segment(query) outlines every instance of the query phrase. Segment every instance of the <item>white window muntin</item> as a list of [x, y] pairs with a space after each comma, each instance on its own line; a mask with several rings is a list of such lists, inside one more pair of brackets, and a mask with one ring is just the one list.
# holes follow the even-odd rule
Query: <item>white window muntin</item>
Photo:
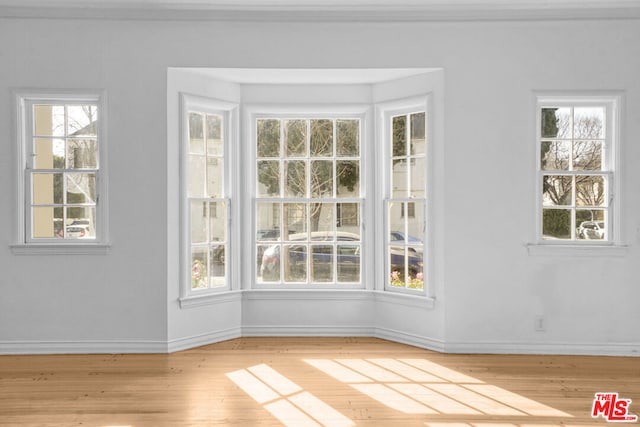
[[[387, 291], [403, 293], [414, 295], [427, 295], [432, 274], [429, 267], [431, 256], [428, 236], [429, 222], [429, 211], [428, 196], [430, 161], [429, 150], [431, 135], [430, 117], [428, 107], [429, 99], [427, 95], [393, 101], [378, 105], [378, 133], [382, 146], [384, 186], [383, 205], [383, 228], [384, 242], [383, 255], [383, 288]], [[418, 113], [425, 113], [425, 158], [424, 190], [424, 197], [411, 196], [399, 197], [393, 197], [392, 181], [393, 167], [392, 143], [393, 133], [392, 118], [400, 116], [408, 116]], [[408, 289], [406, 277], [404, 287], [396, 286], [391, 286], [391, 252], [392, 241], [389, 213], [391, 204], [402, 204], [407, 213], [409, 203], [413, 203], [417, 212], [422, 211], [422, 215], [416, 214], [414, 219], [422, 219], [424, 225], [422, 233], [417, 237], [421, 239], [422, 243], [406, 241], [401, 245], [405, 247], [404, 258], [405, 269], [409, 270], [409, 249], [422, 250], [422, 272], [423, 289]], [[410, 162], [413, 156], [407, 155], [407, 158]], [[418, 204], [422, 205], [422, 209], [419, 209]], [[406, 132], [410, 132], [409, 125]], [[404, 218], [405, 222], [410, 218]]]
[[[19, 145], [18, 154], [19, 162], [22, 166], [22, 176], [19, 182], [18, 193], [21, 200], [19, 204], [19, 217], [20, 242], [26, 245], [51, 246], [80, 246], [99, 245], [105, 243], [107, 233], [106, 188], [106, 167], [105, 130], [106, 126], [105, 95], [103, 91], [93, 91], [89, 92], [70, 90], [61, 92], [16, 92], [17, 114], [17, 138]], [[33, 211], [36, 207], [61, 208], [63, 213], [63, 222], [64, 238], [35, 237]], [[33, 191], [34, 178], [38, 175], [53, 175], [62, 174], [63, 192], [62, 201], [47, 204], [35, 203]], [[54, 106], [63, 109], [64, 130], [61, 134], [40, 135], [35, 131], [35, 106]], [[65, 167], [46, 168], [38, 167], [36, 160], [36, 139], [60, 140], [65, 150]], [[75, 139], [93, 140], [95, 144], [95, 164], [91, 167], [69, 168], [67, 164], [67, 143]], [[86, 135], [78, 136], [68, 133], [69, 125], [69, 110], [81, 106], [90, 106], [96, 109], [97, 120], [89, 125], [95, 124], [95, 135]], [[75, 180], [69, 178], [75, 174], [91, 175], [96, 182], [90, 186], [95, 188], [95, 195], [89, 203], [71, 203], [66, 200], [68, 185]], [[90, 235], [74, 238], [66, 234], [68, 224], [65, 221], [68, 209], [80, 208], [93, 210]]]
[[[237, 133], [235, 129], [238, 105], [223, 101], [186, 94], [181, 94], [181, 140], [180, 149], [181, 211], [181, 296], [186, 297], [199, 296], [231, 290], [231, 277], [235, 264], [231, 255], [233, 235], [231, 224], [232, 211], [231, 207], [232, 179], [230, 164], [233, 159], [234, 144], [231, 142], [237, 140]], [[189, 122], [191, 113], [207, 115], [216, 115], [222, 118], [221, 128], [222, 148], [222, 153], [210, 156], [207, 152], [206, 146], [201, 156], [208, 160], [220, 160], [223, 164], [221, 194], [211, 197], [189, 195], [189, 163], [190, 157]], [[192, 218], [191, 211], [193, 203], [201, 203], [206, 211], [210, 221], [210, 212], [215, 205], [218, 210], [216, 214], [225, 216], [223, 233], [225, 237], [223, 241], [215, 242], [210, 240], [211, 232], [207, 229], [207, 238], [204, 242], [192, 243]], [[224, 264], [222, 272], [223, 282], [213, 280], [210, 274], [212, 270], [210, 266], [211, 256], [207, 256], [207, 264], [206, 271], [207, 275], [206, 284], [203, 288], [194, 288], [193, 283], [194, 278], [193, 273], [194, 266], [192, 252], [194, 248], [200, 248], [210, 253], [212, 246], [220, 246]], [[206, 182], [207, 167], [203, 178]]]
[[[250, 137], [249, 148], [254, 163], [250, 170], [243, 171], [249, 181], [253, 199], [251, 205], [251, 234], [244, 237], [245, 247], [252, 247], [251, 254], [244, 253], [244, 260], [248, 255], [253, 267], [252, 282], [254, 288], [262, 289], [267, 288], [273, 289], [284, 288], [288, 289], [297, 288], [311, 289], [316, 288], [348, 289], [353, 288], [364, 288], [366, 281], [365, 254], [363, 249], [365, 245], [365, 223], [370, 214], [365, 208], [366, 180], [366, 159], [367, 117], [370, 106], [356, 105], [338, 105], [329, 106], [325, 105], [284, 105], [278, 106], [264, 105], [260, 106], [256, 105], [247, 107], [245, 129]], [[308, 277], [306, 282], [282, 282], [284, 272], [280, 271], [280, 282], [258, 282], [259, 267], [256, 261], [258, 256], [258, 243], [255, 237], [258, 230], [257, 221], [257, 207], [259, 203], [298, 203], [302, 204], [319, 203], [333, 204], [333, 215], [336, 219], [336, 203], [355, 203], [359, 204], [360, 230], [360, 241], [354, 244], [360, 247], [360, 281], [356, 283], [334, 281], [329, 283], [310, 281]], [[337, 185], [334, 184], [332, 197], [311, 198], [309, 193], [302, 197], [257, 197], [257, 184], [256, 167], [258, 159], [257, 154], [257, 122], [261, 119], [296, 120], [309, 120], [322, 119], [337, 120], [359, 119], [359, 141], [360, 197], [345, 197], [335, 198]], [[326, 244], [334, 246], [333, 278], [337, 278], [336, 274], [337, 264], [335, 260], [337, 253], [336, 245], [340, 243], [336, 240]], [[284, 195], [284, 180], [280, 179], [280, 194]], [[307, 172], [306, 177], [308, 190], [311, 173]], [[285, 157], [281, 153], [277, 160], [284, 163]], [[308, 270], [311, 257], [307, 256], [306, 262]], [[308, 247], [315, 245], [309, 239], [306, 243]], [[333, 156], [326, 158], [335, 160], [335, 142]], [[286, 160], [296, 160], [298, 157], [286, 157]], [[290, 243], [281, 240], [280, 245]], [[334, 180], [336, 163], [334, 161]], [[336, 129], [334, 125], [334, 143]], [[309, 159], [305, 156], [299, 159]]]
[[[620, 97], [616, 95], [582, 95], [578, 96], [570, 95], [564, 96], [555, 94], [553, 95], [538, 95], [536, 106], [536, 209], [536, 240], [539, 244], [552, 245], [610, 245], [619, 242], [620, 235], [618, 190], [620, 182], [617, 178], [619, 159], [619, 113]], [[557, 109], [569, 109], [573, 118], [575, 109], [588, 108], [602, 108], [604, 112], [604, 132], [602, 138], [585, 138], [575, 137], [573, 127], [570, 134], [560, 137], [548, 137], [542, 134], [542, 110]], [[573, 167], [574, 158], [573, 143], [584, 139], [602, 142], [601, 166], [600, 170], [580, 170]], [[570, 237], [561, 239], [545, 238], [543, 234], [543, 209], [570, 210]], [[602, 177], [604, 184], [604, 191], [602, 205], [597, 207], [581, 206], [577, 202], [577, 180], [583, 177]], [[572, 192], [569, 203], [550, 207], [544, 205], [543, 194], [543, 182], [545, 176], [556, 176], [571, 183]], [[542, 143], [552, 140], [564, 141], [571, 144], [568, 155], [568, 166], [564, 168], [542, 169]], [[594, 240], [578, 238], [577, 230], [580, 225], [576, 219], [578, 211], [586, 211], [601, 212], [605, 225], [605, 230], [601, 239]]]

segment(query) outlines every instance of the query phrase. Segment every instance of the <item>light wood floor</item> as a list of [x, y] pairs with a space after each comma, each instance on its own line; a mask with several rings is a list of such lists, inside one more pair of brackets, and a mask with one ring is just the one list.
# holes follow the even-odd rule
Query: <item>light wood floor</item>
[[632, 399], [631, 412], [640, 415], [640, 358], [547, 356], [445, 355], [373, 338], [242, 338], [169, 355], [88, 355], [0, 356], [0, 426], [258, 426], [394, 426], [481, 427], [606, 425], [604, 419], [591, 419], [591, 406], [596, 392], [618, 392], [620, 397]]

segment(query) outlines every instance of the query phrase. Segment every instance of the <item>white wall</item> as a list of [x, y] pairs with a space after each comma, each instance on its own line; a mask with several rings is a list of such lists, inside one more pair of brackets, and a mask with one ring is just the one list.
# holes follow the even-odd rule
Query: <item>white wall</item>
[[[640, 192], [636, 189], [640, 178], [640, 145], [635, 143], [640, 131], [640, 26], [637, 21], [401, 23], [271, 23], [42, 20], [4, 19], [0, 21], [0, 168], [0, 272], [0, 352], [105, 349], [116, 351], [158, 351], [168, 344], [178, 349], [183, 338], [210, 337], [211, 327], [237, 333], [241, 305], [245, 324], [251, 325], [251, 300], [234, 300], [224, 309], [212, 306], [182, 310], [176, 307], [177, 287], [168, 257], [175, 255], [167, 229], [176, 219], [168, 215], [167, 203], [172, 190], [168, 182], [167, 117], [167, 67], [177, 66], [294, 68], [443, 67], [445, 76], [444, 123], [445, 146], [437, 161], [444, 178], [436, 184], [442, 195], [442, 215], [435, 226], [443, 244], [434, 309], [408, 309], [406, 319], [388, 319], [382, 303], [362, 308], [363, 326], [386, 326], [410, 325], [407, 331], [450, 351], [575, 352], [634, 354], [640, 351], [640, 262]], [[8, 248], [15, 240], [15, 169], [13, 163], [11, 88], [105, 88], [108, 96], [110, 251], [107, 255], [15, 256]], [[532, 239], [534, 216], [534, 90], [624, 90], [621, 223], [628, 250], [621, 258], [529, 256], [524, 245]], [[429, 310], [436, 310], [443, 315], [443, 328], [429, 329]], [[534, 316], [544, 314], [546, 332], [534, 332]]]

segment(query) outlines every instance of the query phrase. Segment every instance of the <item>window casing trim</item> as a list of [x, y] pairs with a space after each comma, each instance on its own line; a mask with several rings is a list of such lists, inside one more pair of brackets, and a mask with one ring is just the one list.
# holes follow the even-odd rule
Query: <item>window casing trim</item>
[[[535, 120], [535, 156], [535, 195], [533, 199], [535, 203], [535, 226], [531, 242], [525, 245], [529, 255], [544, 255], [621, 256], [626, 253], [626, 246], [622, 240], [621, 203], [619, 195], [621, 194], [621, 120], [624, 98], [623, 93], [618, 91], [604, 92], [538, 92], [534, 92]], [[542, 177], [546, 174], [578, 176], [577, 175], [595, 175], [606, 176], [609, 180], [606, 196], [607, 200], [604, 208], [607, 212], [606, 217], [607, 240], [594, 240], [580, 239], [554, 240], [542, 238]], [[600, 171], [592, 171], [563, 173], [563, 171], [546, 171], [541, 169], [541, 110], [546, 107], [597, 107], [605, 106], [605, 127], [604, 168]], [[613, 246], [618, 250], [610, 250]]]
[[[244, 207], [242, 222], [251, 226], [242, 229], [244, 233], [241, 238], [243, 243], [242, 264], [253, 266], [243, 271], [242, 282], [246, 284], [246, 289], [267, 290], [297, 289], [302, 290], [346, 290], [373, 289], [373, 285], [365, 267], [372, 259], [369, 251], [361, 250], [361, 269], [360, 284], [330, 282], [326, 284], [322, 283], [291, 284], [276, 282], [257, 283], [257, 264], [254, 260], [257, 258], [255, 236], [256, 213], [254, 208], [257, 201], [266, 199], [256, 198], [256, 175], [254, 166], [257, 160], [256, 144], [254, 138], [256, 134], [256, 120], [267, 118], [306, 119], [324, 118], [329, 119], [360, 119], [360, 197], [346, 198], [345, 203], [356, 199], [361, 205], [361, 239], [359, 243], [362, 249], [373, 246], [366, 243], [373, 241], [366, 226], [373, 214], [373, 203], [366, 202], [367, 186], [370, 159], [369, 151], [373, 143], [370, 127], [372, 122], [371, 105], [358, 103], [350, 104], [337, 103], [321, 104], [305, 103], [307, 104], [294, 103], [262, 104], [246, 104], [243, 109], [243, 150], [242, 158], [251, 160], [252, 166], [243, 171], [243, 191], [241, 203]], [[268, 199], [274, 202], [285, 202], [289, 201], [308, 202], [310, 198], [289, 199], [285, 197]], [[341, 202], [343, 199], [331, 199], [330, 202]]]
[[[108, 235], [108, 162], [106, 149], [108, 120], [106, 91], [101, 89], [89, 89], [85, 90], [73, 89], [13, 89], [12, 93], [13, 101], [15, 154], [16, 222], [14, 244], [10, 245], [11, 252], [18, 255], [60, 254], [65, 255], [92, 254], [106, 254], [109, 250]], [[97, 105], [99, 121], [97, 129], [97, 145], [98, 167], [96, 171], [96, 223], [95, 238], [90, 240], [78, 239], [57, 239], [31, 238], [29, 231], [32, 226], [29, 212], [30, 201], [28, 197], [31, 193], [27, 185], [31, 162], [29, 158], [31, 151], [28, 145], [32, 143], [33, 132], [27, 128], [33, 124], [33, 113], [27, 110], [37, 103], [45, 104], [68, 103], [89, 103]]]
[[[385, 262], [376, 264], [378, 283], [376, 289], [391, 294], [403, 294], [409, 296], [433, 298], [434, 293], [433, 256], [433, 243], [430, 237], [430, 221], [432, 217], [432, 208], [429, 202], [429, 195], [433, 193], [431, 189], [432, 183], [432, 158], [431, 149], [433, 137], [434, 120], [431, 116], [433, 97], [430, 93], [410, 97], [376, 104], [377, 129], [378, 147], [378, 155], [383, 157], [376, 159], [376, 164], [381, 166], [383, 174], [379, 174], [376, 186], [379, 190], [379, 206], [384, 206], [384, 212], [378, 219], [383, 242], [376, 247], [378, 258]], [[389, 286], [388, 282], [391, 272], [387, 260], [387, 248], [389, 244], [389, 234], [391, 230], [387, 229], [388, 219], [388, 203], [393, 200], [399, 202], [407, 202], [424, 203], [424, 219], [423, 246], [424, 252], [423, 256], [424, 288], [420, 290]], [[392, 171], [390, 167], [391, 151], [391, 119], [395, 116], [415, 113], [423, 110], [426, 114], [425, 150], [426, 150], [425, 198], [401, 198], [392, 199], [391, 194], [391, 177]]]
[[[179, 104], [180, 111], [179, 118], [180, 146], [179, 150], [180, 210], [179, 216], [180, 231], [179, 235], [180, 255], [179, 271], [180, 277], [180, 295], [179, 300], [181, 307], [196, 306], [207, 301], [216, 301], [216, 295], [220, 296], [238, 289], [238, 284], [232, 279], [238, 276], [237, 269], [237, 263], [232, 262], [236, 249], [234, 243], [235, 232], [231, 227], [238, 227], [238, 221], [232, 221], [232, 217], [237, 214], [237, 203], [232, 203], [236, 180], [231, 171], [238, 168], [234, 163], [237, 158], [238, 132], [237, 128], [238, 112], [238, 104], [211, 98], [199, 96], [181, 92]], [[224, 168], [223, 173], [224, 197], [208, 198], [212, 202], [221, 201], [226, 204], [226, 250], [232, 256], [226, 256], [225, 269], [225, 286], [197, 290], [193, 290], [191, 286], [191, 238], [188, 189], [188, 167], [189, 111], [195, 111], [221, 115], [223, 119], [223, 146]], [[201, 299], [201, 303], [196, 302]]]

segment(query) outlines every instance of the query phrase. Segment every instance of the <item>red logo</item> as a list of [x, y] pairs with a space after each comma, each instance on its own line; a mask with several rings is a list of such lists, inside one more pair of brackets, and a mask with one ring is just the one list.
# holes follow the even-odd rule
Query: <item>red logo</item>
[[611, 392], [601, 393], [596, 393], [592, 408], [592, 417], [595, 418], [601, 416], [609, 422], [635, 422], [638, 420], [638, 416], [629, 414], [629, 407], [632, 402], [631, 399], [623, 399], [618, 397], [618, 393]]

